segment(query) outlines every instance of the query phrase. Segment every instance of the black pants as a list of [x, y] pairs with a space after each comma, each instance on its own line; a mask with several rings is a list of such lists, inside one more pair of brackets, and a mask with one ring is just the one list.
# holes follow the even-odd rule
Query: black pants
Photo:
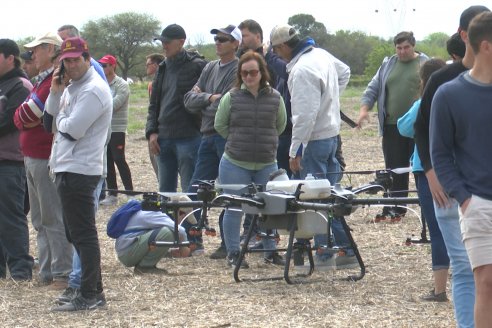
[[61, 200], [65, 229], [67, 238], [74, 246], [80, 258], [82, 270], [81, 281], [81, 292], [84, 297], [94, 299], [95, 295], [102, 292], [101, 263], [100, 251], [97, 231], [95, 221], [95, 216], [94, 191], [100, 179], [100, 176], [90, 176], [67, 172], [56, 174], [56, 181], [57, 191]]
[[[382, 146], [386, 169], [393, 169], [409, 166], [411, 154], [413, 153], [414, 147], [414, 143], [413, 139], [401, 136], [396, 125], [385, 125], [382, 140]], [[390, 189], [391, 193], [391, 197], [408, 197], [409, 179], [409, 173], [404, 174], [392, 174], [393, 181], [393, 185]], [[397, 208], [396, 213], [406, 213], [406, 209], [401, 208]], [[382, 213], [387, 214], [390, 208], [391, 207], [385, 207]]]
[[[107, 148], [107, 176], [106, 180], [108, 189], [117, 189], [117, 183], [115, 165], [116, 164], [122, 181], [124, 186], [125, 190], [133, 190], [132, 179], [130, 169], [126, 161], [125, 156], [125, 132], [113, 132]], [[109, 192], [110, 195], [117, 195], [113, 192]]]

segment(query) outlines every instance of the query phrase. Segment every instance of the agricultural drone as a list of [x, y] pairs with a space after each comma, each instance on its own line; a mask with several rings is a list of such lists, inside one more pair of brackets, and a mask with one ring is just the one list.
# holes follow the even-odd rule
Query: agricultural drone
[[[209, 226], [207, 215], [209, 209], [215, 207], [241, 210], [246, 214], [253, 214], [253, 219], [240, 253], [239, 260], [235, 267], [233, 275], [236, 282], [244, 280], [239, 278], [241, 264], [246, 253], [270, 251], [268, 249], [256, 250], [248, 248], [248, 242], [253, 236], [256, 223], [264, 231], [268, 232], [262, 236], [269, 238], [278, 238], [277, 234], [288, 235], [287, 248], [277, 250], [286, 251], [283, 277], [272, 277], [249, 279], [247, 280], [278, 280], [283, 279], [290, 284], [302, 281], [301, 279], [310, 276], [315, 269], [312, 251], [318, 251], [318, 247], [311, 247], [310, 243], [295, 243], [296, 238], [311, 238], [316, 234], [325, 233], [330, 235], [330, 224], [332, 220], [340, 220], [359, 264], [360, 274], [347, 276], [348, 280], [357, 281], [364, 277], [366, 270], [363, 261], [345, 218], [361, 207], [375, 205], [400, 206], [419, 203], [417, 197], [360, 197], [361, 194], [376, 195], [381, 192], [387, 193], [392, 184], [392, 175], [402, 170], [389, 170], [345, 172], [345, 174], [376, 174], [376, 179], [370, 183], [354, 189], [350, 187], [344, 188], [338, 183], [332, 186], [327, 179], [289, 180], [283, 169], [274, 174], [266, 185], [247, 184], [225, 185], [211, 181], [197, 181], [196, 200], [186, 202], [169, 200], [175, 193], [151, 192], [119, 192], [134, 194], [143, 194], [142, 210], [173, 212], [176, 219], [178, 208], [192, 207], [202, 209], [198, 223], [189, 230], [190, 235], [202, 235], [202, 231], [208, 236], [215, 236], [217, 231]], [[291, 258], [296, 265], [296, 256], [300, 254], [306, 254], [309, 262], [309, 269], [304, 273], [295, 275], [298, 279], [292, 279], [289, 273]], [[175, 219], [175, 242], [154, 241], [154, 246], [175, 247], [189, 245], [189, 242], [179, 242], [177, 234], [178, 223]], [[327, 248], [341, 255], [346, 250], [334, 248], [329, 237]], [[217, 193], [225, 189], [228, 193]]]

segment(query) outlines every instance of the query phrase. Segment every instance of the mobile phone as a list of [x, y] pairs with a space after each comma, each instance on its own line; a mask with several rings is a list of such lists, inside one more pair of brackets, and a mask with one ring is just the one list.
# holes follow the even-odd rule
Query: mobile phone
[[64, 63], [65, 62], [61, 61], [61, 65], [60, 63], [58, 78], [59, 76], [58, 83], [58, 84], [62, 84], [63, 82], [65, 71]]

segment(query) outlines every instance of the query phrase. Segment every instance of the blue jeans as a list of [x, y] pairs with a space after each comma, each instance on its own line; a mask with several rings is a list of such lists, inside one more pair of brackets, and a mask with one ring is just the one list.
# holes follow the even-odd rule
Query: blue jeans
[[[68, 286], [76, 289], [80, 289], [82, 269], [81, 266], [80, 258], [78, 254], [74, 249], [73, 253], [72, 264], [72, 271], [69, 276]], [[101, 178], [94, 192], [95, 211], [97, 212], [98, 207], [99, 203], [99, 199], [105, 180], [104, 178]]]
[[13, 165], [0, 162], [0, 257], [0, 278], [5, 278], [7, 265], [12, 279], [21, 280], [30, 280], [32, 277], [33, 258], [29, 255], [29, 236], [27, 219], [24, 210], [24, 204], [26, 181], [26, 176], [24, 166], [18, 165]]
[[458, 327], [474, 327], [475, 282], [472, 270], [465, 247], [462, 241], [459, 219], [458, 204], [454, 199], [450, 199], [452, 206], [449, 208], [439, 208], [434, 202], [434, 207], [436, 218], [444, 240], [450, 260], [452, 271], [452, 292], [455, 315]]
[[[267, 184], [269, 177], [269, 175], [277, 170], [277, 164], [271, 164], [258, 171], [244, 169], [232, 163], [223, 157], [222, 157], [219, 168], [219, 181], [223, 184], [247, 184], [251, 183], [260, 184]], [[243, 212], [239, 210], [226, 209], [223, 220], [224, 239], [227, 251], [229, 255], [240, 251], [240, 237], [241, 219], [243, 215]], [[276, 249], [276, 243], [274, 239], [264, 239], [263, 242], [264, 249]], [[224, 193], [240, 195], [245, 190], [232, 190], [224, 189]]]
[[196, 162], [198, 149], [200, 144], [201, 137], [193, 137], [189, 138], [169, 139], [158, 138], [158, 140], [160, 151], [157, 158], [159, 178], [159, 192], [175, 192], [177, 189], [178, 171], [181, 179], [181, 190], [184, 191], [188, 190], [194, 171]]
[[[197, 160], [194, 171], [188, 190], [190, 192], [196, 192], [197, 188], [192, 186], [199, 180], [214, 180], [218, 177], [219, 165], [224, 151], [226, 140], [218, 134], [214, 134], [212, 135], [202, 137], [198, 151]], [[188, 236], [188, 240], [191, 242], [203, 242], [202, 237], [190, 236], [188, 233], [189, 229], [192, 225], [186, 221], [181, 224], [186, 229]], [[221, 242], [221, 246], [225, 246], [223, 236], [222, 228], [221, 226], [222, 220], [219, 220]], [[196, 211], [194, 214], [198, 222], [199, 218], [200, 220], [201, 211]]]
[[218, 177], [219, 165], [224, 151], [226, 140], [218, 134], [216, 134], [209, 136], [203, 136], [199, 145], [196, 163], [190, 186], [187, 191], [196, 192], [196, 188], [191, 187], [198, 180], [214, 180]]
[[[301, 179], [304, 179], [308, 173], [309, 173], [318, 178], [327, 178], [332, 185], [340, 181], [341, 177], [341, 169], [336, 156], [338, 141], [338, 136], [320, 140], [315, 140], [309, 141], [302, 157], [301, 164], [302, 168], [301, 173]], [[349, 248], [350, 243], [342, 225], [341, 221], [333, 218], [331, 227], [334, 237], [334, 241], [335, 245], [346, 249], [348, 255], [353, 255], [353, 251]], [[314, 235], [315, 247], [327, 244], [328, 238], [326, 234]]]
[[450, 262], [445, 244], [435, 214], [432, 196], [426, 176], [423, 172], [414, 172], [417, 186], [419, 200], [423, 215], [427, 224], [431, 241], [432, 270], [448, 269]]

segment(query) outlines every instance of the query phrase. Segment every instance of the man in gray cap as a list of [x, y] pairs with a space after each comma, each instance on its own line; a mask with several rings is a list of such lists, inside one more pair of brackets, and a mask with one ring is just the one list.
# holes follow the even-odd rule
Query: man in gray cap
[[[238, 63], [238, 59], [235, 54], [242, 40], [241, 32], [235, 25], [230, 25], [226, 27], [218, 29], [213, 29], [209, 32], [214, 35], [216, 51], [219, 59], [211, 62], [206, 65], [194, 87], [185, 94], [184, 101], [187, 110], [193, 114], [201, 114], [202, 119], [200, 131], [202, 135], [197, 161], [192, 179], [191, 178], [189, 191], [196, 192], [196, 187], [190, 186], [200, 180], [213, 180], [217, 178], [220, 160], [224, 151], [225, 141], [214, 129], [215, 114], [219, 105], [222, 95], [228, 92], [233, 86], [236, 79], [236, 75]], [[226, 254], [223, 240], [222, 229], [221, 232], [222, 241], [221, 246], [217, 251], [213, 253], [212, 258], [225, 258]]]
[[154, 80], [151, 94], [146, 127], [146, 137], [149, 141], [151, 150], [157, 157], [159, 179], [159, 192], [173, 192], [177, 190], [178, 171], [181, 179], [181, 190], [187, 191], [194, 171], [198, 148], [200, 143], [200, 116], [189, 113], [185, 108], [183, 100], [184, 94], [193, 88], [207, 62], [196, 52], [187, 51], [183, 48], [186, 38], [186, 34], [183, 28], [176, 24], [171, 24], [164, 29], [161, 35], [155, 39], [161, 41], [166, 58], [159, 66], [158, 72]]
[[24, 100], [28, 96], [32, 86], [20, 68], [19, 49], [16, 43], [9, 39], [0, 39], [0, 182], [0, 279], [6, 279], [7, 265], [11, 278], [15, 280], [31, 280], [33, 260], [29, 253], [29, 236], [27, 220], [24, 210], [24, 203], [26, 180], [23, 158], [19, 143], [19, 132], [15, 126], [13, 119], [15, 110]]
[[44, 110], [44, 106], [49, 94], [54, 70], [54, 63], [59, 52], [62, 41], [57, 34], [49, 32], [37, 38], [23, 47], [31, 51], [35, 66], [40, 72], [36, 79], [35, 85], [29, 96], [16, 111], [14, 119], [17, 127], [20, 131], [20, 142], [25, 164], [31, 210], [31, 221], [37, 233], [38, 256], [40, 268], [39, 273], [40, 285], [50, 285], [50, 289], [63, 289], [67, 287], [67, 282], [72, 266], [72, 248], [65, 235], [65, 231], [60, 200], [56, 192], [56, 187], [49, 175], [48, 162], [51, 152], [51, 146], [53, 142], [53, 134], [45, 131], [41, 122]]

